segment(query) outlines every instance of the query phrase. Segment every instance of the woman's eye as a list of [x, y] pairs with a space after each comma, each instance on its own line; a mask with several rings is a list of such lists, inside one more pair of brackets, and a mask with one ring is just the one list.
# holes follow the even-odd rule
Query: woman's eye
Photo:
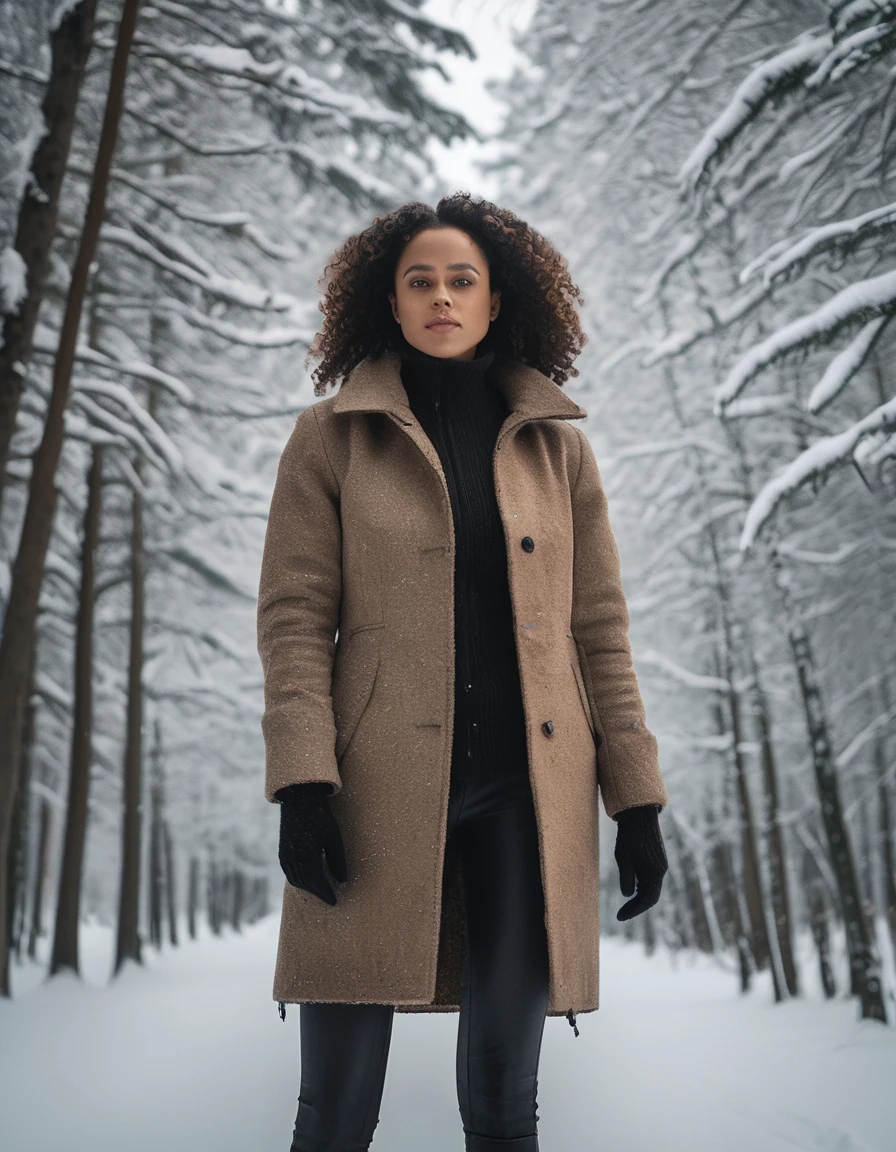
[[[460, 277], [455, 280], [455, 284], [462, 282], [468, 284], [472, 284], [472, 281], [468, 278]], [[412, 287], [418, 284], [426, 284], [429, 282], [424, 279], [416, 279], [411, 282], [411, 287]]]

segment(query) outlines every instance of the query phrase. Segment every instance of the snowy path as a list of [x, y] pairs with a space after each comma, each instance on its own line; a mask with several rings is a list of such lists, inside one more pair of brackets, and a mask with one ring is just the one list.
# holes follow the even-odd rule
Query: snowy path
[[[764, 977], [745, 1001], [738, 997], [735, 978], [702, 957], [674, 966], [665, 950], [648, 959], [640, 946], [605, 939], [602, 945], [602, 1008], [580, 1017], [578, 1039], [563, 1017], [547, 1020], [539, 1077], [539, 1141], [544, 1152], [889, 1152], [896, 1150], [896, 1029], [857, 1021], [856, 1002], [810, 999], [773, 1007]], [[14, 968], [15, 1000], [0, 1003], [0, 1145], [9, 1152], [288, 1152], [298, 1091], [298, 1008], [290, 1005], [284, 1025], [270, 996], [277, 923], [272, 916], [238, 936], [206, 937], [160, 956], [148, 949], [146, 971], [131, 968], [120, 981], [106, 986], [112, 940], [108, 930], [86, 926], [82, 931], [83, 983], [69, 976], [44, 984], [38, 968]], [[396, 1015], [381, 1118], [372, 1147], [375, 1152], [462, 1152], [463, 1140], [454, 1087], [455, 1014]]]

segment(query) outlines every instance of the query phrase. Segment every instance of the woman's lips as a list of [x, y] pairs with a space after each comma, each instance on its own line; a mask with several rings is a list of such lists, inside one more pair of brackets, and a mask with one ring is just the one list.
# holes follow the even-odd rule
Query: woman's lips
[[446, 332], [454, 329], [460, 326], [453, 321], [439, 321], [427, 325], [428, 330], [438, 332]]

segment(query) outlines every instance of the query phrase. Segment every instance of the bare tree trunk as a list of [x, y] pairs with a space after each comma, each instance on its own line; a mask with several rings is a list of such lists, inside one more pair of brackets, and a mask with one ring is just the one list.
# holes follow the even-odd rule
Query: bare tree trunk
[[[748, 992], [751, 985], [754, 965], [745, 924], [745, 917], [742, 910], [743, 894], [737, 878], [731, 842], [726, 838], [721, 844], [721, 865], [720, 872], [729, 900], [733, 939], [738, 960], [741, 994]], [[727, 810], [719, 824], [723, 827], [727, 825]], [[726, 801], [730, 789], [726, 788]]]
[[242, 931], [242, 924], [244, 909], [245, 885], [245, 876], [241, 869], [235, 868], [231, 870], [232, 882], [232, 909], [231, 922], [235, 931]]
[[167, 915], [169, 930], [169, 942], [174, 948], [178, 945], [177, 922], [177, 912], [174, 853], [171, 832], [167, 819], [162, 820], [162, 832], [165, 867], [165, 888], [167, 904]]
[[162, 917], [163, 859], [161, 843], [162, 808], [162, 787], [160, 767], [159, 727], [157, 719], [154, 725], [155, 737], [152, 755], [152, 768], [150, 792], [150, 814], [148, 880], [148, 906], [149, 936], [150, 942], [157, 950], [161, 950], [162, 942]]
[[820, 978], [825, 997], [831, 1000], [836, 994], [836, 982], [831, 957], [830, 934], [828, 924], [828, 903], [826, 897], [827, 887], [823, 879], [818, 873], [810, 854], [806, 852], [803, 858], [802, 872], [804, 889], [806, 893], [809, 922], [817, 953]]
[[[31, 759], [34, 737], [34, 718], [35, 714], [34, 695], [34, 659], [36, 643], [32, 643], [28, 676], [29, 688], [25, 712], [20, 757], [20, 771], [17, 783], [9, 848], [9, 887], [8, 894], [10, 950], [7, 954], [7, 967], [10, 962], [10, 951], [20, 960], [26, 910], [26, 871], [29, 828]], [[8, 968], [5, 981], [9, 982]]]
[[197, 918], [199, 895], [200, 867], [199, 858], [191, 854], [189, 864], [188, 898], [187, 905], [187, 919], [188, 933], [191, 939], [195, 940], [197, 936]]
[[880, 964], [861, 902], [847, 828], [843, 817], [835, 762], [828, 732], [825, 712], [808, 637], [803, 626], [792, 617], [788, 634], [798, 673], [805, 711], [822, 817], [844, 917], [850, 968], [852, 993], [860, 997], [862, 1018], [886, 1022]]
[[220, 935], [221, 929], [221, 913], [219, 866], [217, 860], [211, 857], [207, 870], [207, 904], [209, 924], [213, 934]]
[[17, 310], [4, 315], [0, 340], [0, 507], [2, 502], [10, 442], [15, 426], [21, 392], [31, 355], [33, 335], [57, 223], [60, 194], [69, 154], [77, 104], [87, 59], [91, 48], [97, 0], [80, 0], [66, 14], [51, 35], [51, 70], [42, 105], [42, 114], [46, 132], [35, 149], [20, 208], [13, 247], [24, 264], [26, 293]]
[[664, 884], [669, 883], [676, 915], [676, 928], [681, 949], [695, 947], [694, 935], [688, 914], [683, 855], [680, 840], [673, 821], [663, 830], [669, 864], [669, 870], [665, 878]]
[[103, 124], [80, 244], [72, 273], [54, 368], [51, 392], [43, 437], [35, 453], [25, 517], [13, 569], [0, 646], [0, 970], [4, 974], [0, 994], [9, 997], [8, 961], [7, 872], [9, 840], [16, 778], [20, 756], [22, 718], [28, 681], [28, 656], [33, 640], [40, 591], [56, 503], [55, 476], [63, 442], [64, 415], [68, 400], [78, 333], [88, 277], [105, 209], [108, 182], [122, 108], [128, 58], [140, 0], [125, 0], [112, 67]]
[[719, 602], [725, 641], [722, 652], [716, 652], [716, 673], [728, 683], [726, 697], [728, 705], [727, 722], [720, 703], [716, 709], [716, 718], [720, 733], [730, 732], [731, 740], [730, 766], [736, 790], [741, 856], [743, 870], [742, 889], [746, 905], [747, 919], [744, 926], [748, 927], [747, 942], [756, 970], [763, 970], [769, 961], [769, 945], [763, 908], [763, 898], [759, 870], [754, 817], [742, 750], [743, 736], [739, 699], [734, 687], [735, 671], [730, 655], [731, 647], [730, 626], [727, 619], [728, 606], [724, 589], [719, 587]]
[[789, 895], [784, 844], [780, 823], [780, 811], [777, 772], [766, 699], [761, 684], [751, 639], [747, 644], [751, 666], [751, 701], [753, 716], [759, 734], [765, 807], [765, 831], [768, 848], [771, 899], [775, 932], [788, 995], [795, 996], [799, 995], [798, 976], [794, 956]]
[[116, 960], [114, 974], [118, 974], [127, 958], [142, 964], [139, 929], [141, 822], [143, 693], [142, 688], [144, 612], [142, 501], [139, 491], [134, 490], [132, 496], [131, 582], [132, 592], [128, 680], [127, 731], [124, 770], [124, 809], [122, 827], [122, 855]]
[[693, 930], [695, 947], [708, 954], [713, 954], [713, 936], [706, 904], [706, 892], [700, 881], [700, 863], [690, 845], [682, 845], [684, 860], [684, 876], [685, 894]]
[[74, 711], [71, 744], [69, 788], [50, 975], [67, 968], [79, 974], [78, 939], [81, 888], [87, 823], [92, 740], [92, 711], [93, 632], [95, 604], [95, 553], [98, 542], [102, 485], [102, 447], [94, 444], [92, 451], [82, 548], [81, 583], [76, 635]]
[[43, 916], [43, 900], [48, 867], [51, 820], [51, 808], [46, 799], [42, 799], [40, 807], [40, 821], [37, 856], [34, 879], [34, 893], [32, 898], [31, 925], [28, 946], [28, 956], [33, 960], [36, 956], [37, 939], [43, 934], [42, 920]]
[[879, 736], [875, 744], [874, 754], [877, 774], [878, 807], [880, 824], [881, 860], [885, 909], [889, 932], [896, 949], [896, 862], [893, 845], [894, 827], [891, 812], [889, 791], [886, 776], [886, 764], [883, 737]]

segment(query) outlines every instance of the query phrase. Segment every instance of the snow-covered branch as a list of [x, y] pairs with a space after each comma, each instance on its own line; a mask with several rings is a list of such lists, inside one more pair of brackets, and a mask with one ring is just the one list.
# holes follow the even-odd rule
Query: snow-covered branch
[[851, 285], [836, 294], [818, 309], [785, 325], [748, 351], [734, 366], [716, 392], [714, 410], [716, 415], [723, 415], [727, 404], [763, 369], [784, 355], [801, 347], [819, 340], [828, 340], [844, 327], [858, 320], [866, 320], [874, 316], [889, 316], [896, 307], [896, 272], [892, 271]]
[[683, 192], [693, 192], [704, 177], [711, 163], [716, 163], [738, 133], [755, 117], [772, 97], [799, 83], [810, 70], [820, 64], [832, 47], [833, 41], [831, 33], [811, 33], [798, 39], [797, 43], [763, 62], [751, 71], [738, 87], [728, 105], [706, 130], [702, 137], [681, 166], [677, 178]]
[[896, 426], [896, 397], [877, 408], [843, 432], [820, 439], [803, 452], [776, 477], [766, 483], [757, 495], [747, 512], [739, 544], [741, 550], [747, 550], [753, 543], [758, 533], [784, 498], [810, 480], [821, 479], [833, 468], [846, 462], [862, 439], [877, 432], [893, 430]]

